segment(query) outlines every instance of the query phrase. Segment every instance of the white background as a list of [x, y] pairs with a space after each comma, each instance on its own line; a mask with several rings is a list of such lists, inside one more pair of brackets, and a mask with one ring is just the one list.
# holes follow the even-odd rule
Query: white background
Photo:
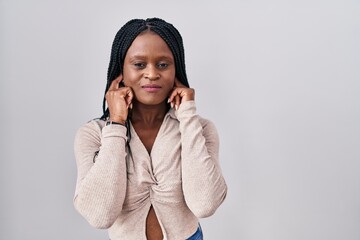
[[133, 18], [160, 17], [174, 24], [182, 34], [184, 39], [187, 69], [190, 85], [196, 89], [196, 99], [199, 113], [216, 124], [221, 138], [221, 164], [229, 189], [227, 199], [212, 218], [201, 220], [206, 240], [229, 239], [254, 240], [360, 240], [360, 2], [356, 0], [320, 1], [253, 1], [249, 0], [229, 1], [153, 1], [35, 0], [0, 0], [0, 110], [1, 116], [0, 187], [0, 239], [13, 240], [108, 239], [106, 231], [93, 229], [74, 209], [72, 203], [76, 177], [76, 167], [73, 152], [73, 141], [76, 130], [87, 121], [101, 115], [101, 107], [112, 40], [118, 29], [127, 21]]

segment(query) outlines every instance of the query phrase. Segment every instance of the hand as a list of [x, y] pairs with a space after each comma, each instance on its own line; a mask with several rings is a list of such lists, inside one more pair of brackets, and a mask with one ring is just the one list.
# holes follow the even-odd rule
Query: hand
[[169, 97], [168, 102], [170, 103], [171, 107], [175, 107], [176, 111], [177, 110], [182, 102], [194, 100], [195, 94], [195, 93], [194, 89], [186, 87], [179, 81], [175, 78], [175, 85], [173, 90]]
[[128, 113], [128, 109], [133, 107], [132, 106], [132, 100], [134, 95], [132, 89], [129, 87], [120, 87], [119, 84], [123, 79], [121, 74], [119, 77], [112, 81], [112, 82], [106, 94], [106, 99], [109, 110], [110, 116], [110, 121], [118, 122], [121, 123], [125, 123], [127, 119]]

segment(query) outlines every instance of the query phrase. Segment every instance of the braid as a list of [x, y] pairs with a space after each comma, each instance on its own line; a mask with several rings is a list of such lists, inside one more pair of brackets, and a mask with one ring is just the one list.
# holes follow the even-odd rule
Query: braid
[[146, 29], [144, 22], [144, 20], [134, 19], [125, 24], [117, 33], [114, 39], [111, 52], [110, 61], [107, 73], [107, 82], [104, 95], [103, 102], [103, 116], [100, 118], [104, 120], [109, 116], [109, 110], [106, 106], [106, 100], [105, 95], [109, 88], [113, 80], [115, 80], [123, 71], [123, 66], [126, 53], [128, 49], [133, 41], [140, 33]]
[[153, 18], [151, 19], [147, 19], [151, 26], [150, 30], [156, 33], [166, 42], [170, 49], [174, 57], [175, 62], [176, 74], [177, 79], [183, 84], [188, 87], [189, 87], [186, 74], [185, 63], [185, 57], [183, 43], [181, 35], [178, 31], [172, 24], [168, 23], [161, 19], [157, 18]]

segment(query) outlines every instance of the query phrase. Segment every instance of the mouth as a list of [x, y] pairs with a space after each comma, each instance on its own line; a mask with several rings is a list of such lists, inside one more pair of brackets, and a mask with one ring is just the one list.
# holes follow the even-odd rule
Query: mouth
[[154, 84], [149, 84], [142, 86], [142, 90], [143, 89], [148, 92], [155, 92], [160, 90], [161, 88], [161, 86]]

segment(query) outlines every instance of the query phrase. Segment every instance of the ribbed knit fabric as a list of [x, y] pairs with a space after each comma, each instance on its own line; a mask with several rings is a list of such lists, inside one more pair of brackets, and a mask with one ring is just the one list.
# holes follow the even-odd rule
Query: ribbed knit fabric
[[196, 113], [195, 101], [188, 101], [181, 104], [177, 111], [170, 109], [166, 115], [156, 138], [150, 156], [132, 126], [130, 130], [132, 137], [130, 143], [131, 155], [126, 147], [126, 127], [119, 125], [111, 125], [105, 126], [105, 122], [100, 120], [93, 120], [79, 129], [75, 139], [75, 154], [78, 170], [78, 175], [74, 201], [75, 207], [90, 224], [97, 228], [109, 228], [109, 235], [112, 240], [146, 240], [146, 218], [152, 204], [163, 232], [164, 240], [184, 240], [193, 234], [198, 228], [198, 218], [207, 217], [213, 214], [226, 197], [227, 187], [221, 172], [218, 158], [219, 140], [215, 126], [209, 121], [199, 117]]

